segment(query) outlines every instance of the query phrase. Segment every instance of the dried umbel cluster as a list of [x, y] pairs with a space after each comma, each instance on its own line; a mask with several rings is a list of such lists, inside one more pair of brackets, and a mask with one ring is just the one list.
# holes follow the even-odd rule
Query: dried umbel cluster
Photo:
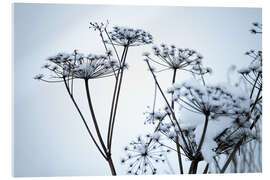
[[154, 111], [149, 110], [146, 114], [145, 112], [147, 121], [158, 125], [155, 131], [162, 136], [165, 136], [164, 140], [170, 140], [179, 145], [188, 159], [193, 160], [197, 157], [197, 160], [205, 160], [210, 163], [214, 156], [221, 154], [228, 153], [241, 138], [244, 137], [243, 143], [255, 138], [254, 134], [249, 129], [251, 122], [246, 120], [250, 115], [249, 113], [251, 104], [249, 98], [236, 88], [232, 87], [226, 87], [225, 85], [209, 86], [204, 86], [196, 82], [189, 81], [180, 85], [175, 83], [171, 88], [168, 89], [168, 93], [171, 94], [173, 99], [176, 103], [177, 107], [175, 111], [179, 109], [179, 115], [181, 112], [181, 108], [187, 109], [188, 111], [201, 114], [207, 117], [209, 132], [206, 132], [204, 144], [201, 148], [202, 156], [196, 154], [200, 142], [200, 138], [202, 134], [204, 123], [204, 117], [201, 121], [187, 120], [183, 122], [177, 113], [177, 119], [182, 129], [179, 129], [176, 122], [172, 121], [171, 113], [166, 105], [165, 107]]
[[[34, 79], [51, 83], [52, 82], [63, 82], [66, 88], [68, 94], [81, 118], [90, 138], [93, 142], [100, 154], [109, 165], [112, 175], [117, 175], [112, 158], [112, 145], [114, 128], [117, 117], [117, 112], [124, 72], [127, 67], [127, 55], [129, 47], [143, 45], [152, 43], [153, 39], [152, 35], [140, 29], [135, 29], [115, 26], [111, 31], [107, 31], [108, 23], [90, 23], [90, 28], [98, 32], [102, 43], [104, 46], [105, 53], [100, 55], [94, 54], [85, 55], [80, 53], [76, 50], [72, 53], [59, 53], [56, 55], [48, 58], [48, 63], [43, 66], [43, 67], [51, 72], [51, 78], [47, 78], [42, 74], [36, 75]], [[102, 134], [99, 125], [99, 120], [96, 115], [93, 101], [92, 100], [89, 85], [89, 80], [109, 77], [114, 76], [112, 81], [114, 84], [113, 89], [109, 92], [112, 92], [112, 97], [107, 129], [106, 134]], [[94, 126], [91, 128], [88, 123], [77, 102], [74, 89], [75, 88], [74, 79], [83, 79], [87, 100], [92, 122]], [[124, 46], [116, 49], [115, 45]], [[112, 58], [115, 54], [116, 59]], [[152, 169], [152, 173], [156, 172]], [[150, 163], [150, 168], [153, 167]], [[90, 85], [94, 87], [92, 83]]]
[[[141, 29], [136, 29], [124, 27], [116, 26], [114, 26], [112, 31], [108, 32], [110, 39], [113, 43], [114, 45], [125, 46], [137, 46], [146, 44], [150, 44], [153, 42], [153, 38], [151, 34]], [[109, 42], [108, 40], [107, 42]]]
[[[255, 125], [256, 122], [261, 120], [262, 110], [262, 51], [249, 50], [246, 55], [251, 57], [252, 61], [249, 66], [238, 71], [250, 86], [250, 95], [241, 90], [240, 85], [234, 86], [226, 84], [210, 85], [204, 80], [204, 75], [212, 72], [211, 68], [202, 66], [203, 56], [194, 50], [187, 48], [178, 48], [174, 45], [169, 46], [163, 43], [159, 46], [152, 46], [153, 53], [146, 52], [142, 54], [154, 80], [155, 90], [153, 107], [148, 107], [145, 123], [154, 126], [154, 132], [145, 136], [139, 136], [136, 140], [132, 141], [124, 149], [126, 156], [121, 159], [122, 164], [127, 165], [127, 173], [136, 175], [143, 174], [156, 174], [161, 161], [169, 164], [166, 156], [171, 150], [177, 153], [178, 164], [181, 174], [185, 173], [182, 160], [186, 159], [190, 161], [189, 173], [197, 173], [198, 163], [204, 160], [207, 164], [203, 172], [208, 173], [209, 166], [215, 158], [224, 155], [228, 157], [222, 168], [217, 171], [223, 174], [240, 147], [252, 140], [260, 138], [260, 133]], [[90, 28], [98, 32], [104, 47], [105, 53], [101, 55], [92, 54], [86, 55], [80, 53], [76, 50], [72, 53], [60, 53], [47, 59], [48, 63], [42, 67], [51, 72], [51, 79], [45, 78], [43, 74], [36, 75], [35, 79], [47, 82], [64, 82], [66, 89], [84, 124], [93, 143], [109, 165], [112, 175], [117, 175], [112, 158], [112, 142], [121, 87], [123, 81], [124, 71], [127, 67], [126, 60], [129, 47], [150, 44], [154, 42], [151, 34], [143, 30], [117, 26], [113, 27], [111, 31], [107, 31], [108, 23], [90, 23]], [[96, 116], [90, 93], [88, 80], [113, 76], [114, 88], [112, 92], [112, 98], [108, 123], [108, 129], [105, 135], [100, 132], [99, 120]], [[73, 91], [73, 79], [83, 79], [85, 84], [85, 90], [92, 121], [94, 127], [91, 129], [79, 107]], [[158, 80], [157, 73], [167, 70], [173, 71], [166, 94]], [[178, 71], [185, 71], [192, 75], [193, 79], [180, 84], [175, 83]], [[253, 23], [252, 33], [261, 34], [262, 26], [258, 23]], [[197, 121], [193, 117], [182, 119], [182, 112], [192, 114], [196, 113], [201, 119]], [[162, 108], [157, 108], [157, 93], [161, 94], [161, 99], [166, 105]], [[161, 67], [157, 71], [154, 66]]]
[[[231, 87], [225, 87], [221, 85], [212, 86], [206, 85], [205, 86], [195, 81], [188, 81], [180, 85], [175, 83], [171, 88], [169, 88], [167, 92], [173, 95], [173, 101], [180, 103], [182, 107], [193, 112], [211, 115], [213, 119], [218, 116], [228, 116], [241, 115], [239, 114], [245, 115], [249, 113], [250, 102], [248, 97], [243, 93], [239, 93], [235, 88]], [[235, 92], [232, 91], [235, 90]]]
[[255, 83], [255, 88], [259, 89], [262, 85], [262, 51], [261, 51], [249, 50], [251, 51], [247, 51], [245, 54], [251, 58], [252, 58], [252, 60], [250, 64], [246, 67], [239, 69], [238, 71], [250, 85], [254, 85]]
[[211, 68], [207, 67], [208, 68], [203, 68], [202, 63], [203, 56], [194, 50], [186, 48], [187, 49], [179, 48], [178, 48], [174, 45], [169, 46], [165, 44], [161, 44], [160, 47], [156, 46], [152, 46], [154, 58], [150, 55], [152, 54], [148, 52], [143, 53], [143, 57], [144, 55], [146, 61], [150, 60], [155, 65], [163, 67], [162, 71], [167, 69], [171, 69], [175, 70], [179, 69], [191, 72], [198, 75], [204, 74], [212, 72]]
[[146, 111], [143, 113], [146, 117], [145, 124], [147, 123], [151, 124], [155, 124], [157, 121], [157, 123], [163, 120], [166, 116], [171, 114], [170, 109], [166, 106], [162, 108], [156, 110], [152, 108], [151, 109], [148, 105], [147, 109], [148, 107], [147, 111]]
[[166, 153], [170, 152], [170, 149], [166, 148], [160, 141], [160, 135], [157, 133], [152, 134], [154, 135], [138, 136], [136, 140], [130, 142], [129, 146], [125, 147], [124, 150], [126, 153], [126, 157], [125, 157], [121, 159], [121, 163], [126, 164], [127, 164], [128, 168], [127, 173], [136, 175], [143, 174], [155, 174], [157, 173], [157, 169], [155, 166], [156, 163], [165, 162], [166, 160]]
[[[86, 56], [82, 54], [75, 50], [72, 54], [64, 53], [59, 53], [56, 55], [48, 58], [49, 63], [43, 65], [43, 68], [50, 70], [52, 73], [52, 78], [55, 79], [64, 79], [62, 78], [71, 79], [94, 79], [106, 77], [115, 75], [115, 74], [121, 67], [118, 61], [111, 58], [109, 53], [106, 55], [102, 55], [90, 54]], [[34, 79], [43, 80], [44, 75], [37, 75]], [[54, 79], [50, 82], [55, 82]], [[49, 81], [48, 79], [44, 81]]]

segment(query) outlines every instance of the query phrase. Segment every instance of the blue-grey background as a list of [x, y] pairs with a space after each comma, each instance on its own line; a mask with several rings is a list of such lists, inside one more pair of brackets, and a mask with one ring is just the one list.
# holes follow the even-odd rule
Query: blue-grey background
[[[43, 4], [14, 4], [14, 43], [13, 81], [14, 95], [14, 149], [14, 176], [64, 176], [87, 175], [111, 175], [108, 166], [89, 139], [86, 131], [65, 89], [63, 84], [48, 84], [33, 80], [34, 75], [44, 71], [39, 67], [45, 63], [46, 58], [59, 52], [71, 52], [76, 49], [83, 53], [103, 53], [103, 47], [97, 32], [88, 29], [90, 21], [110, 21], [110, 26], [119, 25], [140, 28], [150, 32], [154, 37], [155, 43], [159, 44], [163, 42], [169, 44], [174, 44], [178, 47], [195, 49], [204, 56], [203, 64], [212, 67], [214, 71], [212, 75], [206, 78], [210, 83], [227, 81], [227, 70], [234, 63], [238, 68], [251, 62], [243, 53], [250, 49], [261, 49], [261, 41], [260, 37], [252, 35], [249, 31], [252, 22], [261, 22], [261, 9], [255, 8], [229, 8], [183, 7], [126, 6]], [[118, 174], [125, 174], [125, 168], [120, 163], [120, 157], [123, 152], [122, 148], [133, 138], [140, 134], [151, 132], [151, 128], [144, 125], [144, 113], [147, 105], [152, 105], [153, 93], [152, 79], [141, 56], [143, 52], [151, 49], [151, 45], [131, 48], [128, 55], [129, 68], [126, 72], [120, 99], [113, 144], [113, 156]], [[107, 130], [107, 122], [112, 91], [112, 79], [108, 78], [100, 80], [91, 80], [90, 87], [98, 118], [103, 131]], [[83, 86], [79, 81], [75, 89], [80, 106], [84, 113], [88, 114]], [[171, 75], [168, 71], [158, 75], [162, 85], [166, 89], [170, 83], [166, 80]], [[178, 83], [187, 78], [185, 74], [177, 76]], [[176, 164], [174, 154], [169, 157], [172, 165]], [[237, 75], [231, 74], [232, 79]], [[165, 169], [160, 173], [166, 173]], [[178, 168], [174, 168], [176, 173]]]

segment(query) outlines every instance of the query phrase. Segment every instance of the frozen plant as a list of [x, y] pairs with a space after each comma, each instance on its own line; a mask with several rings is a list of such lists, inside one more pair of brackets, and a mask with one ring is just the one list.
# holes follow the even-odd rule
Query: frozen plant
[[[100, 153], [109, 165], [112, 175], [117, 175], [117, 173], [112, 158], [112, 148], [113, 134], [121, 87], [123, 80], [124, 72], [127, 67], [127, 62], [126, 64], [128, 49], [132, 46], [138, 46], [152, 43], [153, 39], [152, 35], [140, 29], [124, 28], [116, 26], [110, 31], [107, 31], [108, 22], [99, 24], [90, 22], [90, 28], [98, 32], [105, 50], [104, 54], [99, 55], [91, 53], [88, 55], [80, 54], [77, 49], [72, 53], [60, 53], [47, 59], [49, 61], [43, 67], [51, 72], [51, 76], [47, 77], [42, 74], [35, 75], [34, 79], [50, 83], [63, 82], [70, 97], [83, 122], [84, 125], [91, 139]], [[92, 100], [89, 86], [95, 88], [92, 83], [88, 83], [93, 79], [107, 78], [109, 77], [114, 77], [114, 87], [111, 103], [110, 114], [108, 120], [108, 129], [105, 135], [102, 134], [100, 130], [99, 121], [94, 110], [94, 103]], [[79, 102], [76, 99], [74, 91], [76, 87], [74, 82], [81, 79], [84, 83], [86, 97], [92, 120], [94, 125], [94, 129], [90, 129], [85, 117], [78, 105]], [[115, 45], [123, 47], [116, 49]], [[113, 53], [117, 57], [113, 58]], [[94, 132], [96, 133], [96, 137], [94, 136]]]
[[136, 175], [143, 174], [156, 174], [157, 172], [157, 168], [155, 167], [155, 163], [160, 163], [160, 162], [164, 163], [166, 160], [164, 154], [170, 152], [170, 149], [166, 148], [160, 141], [160, 135], [157, 133], [152, 134], [154, 135], [138, 136], [137, 139], [129, 143], [129, 146], [125, 147], [124, 150], [126, 153], [126, 157], [121, 158], [121, 163], [126, 164], [127, 164], [128, 168], [127, 173]]
[[[224, 173], [228, 166], [237, 166], [237, 161], [243, 160], [241, 172], [247, 172], [242, 168], [249, 167], [248, 172], [252, 172], [251, 167], [252, 160], [255, 161], [250, 155], [246, 156], [252, 151], [254, 142], [260, 141], [260, 128], [255, 126], [256, 122], [261, 121], [262, 61], [262, 55], [261, 51], [251, 50], [245, 54], [253, 58], [249, 66], [238, 71], [249, 84], [248, 90], [238, 85], [230, 85], [225, 83], [212, 85], [205, 81], [204, 75], [212, 72], [211, 68], [203, 68], [201, 58], [203, 57], [193, 50], [176, 48], [174, 45], [168, 46], [164, 43], [159, 46], [153, 46], [153, 55], [148, 52], [143, 53], [144, 59], [147, 64], [155, 83], [154, 102], [152, 107], [148, 107], [147, 113], [145, 111], [146, 119], [145, 124], [149, 124], [154, 125], [154, 134], [158, 135], [160, 144], [164, 147], [176, 152], [177, 156], [180, 173], [198, 173], [198, 163], [205, 160], [206, 165], [202, 173], [209, 173], [213, 164], [217, 173]], [[173, 71], [171, 83], [166, 94], [158, 80], [157, 73], [167, 70]], [[185, 71], [189, 72], [193, 75], [193, 79], [182, 83], [176, 83], [176, 79], [177, 71]], [[181, 118], [181, 113], [197, 114], [200, 120], [186, 119]], [[158, 90], [162, 99], [166, 105], [162, 108], [156, 108], [157, 94]], [[187, 158], [190, 162], [190, 168], [186, 171], [184, 170], [183, 161], [183, 156]], [[260, 34], [261, 25], [258, 23], [252, 23], [257, 30], [252, 30], [253, 33]], [[249, 151], [242, 151], [246, 154], [237, 156], [236, 152], [248, 147]], [[176, 148], [172, 147], [175, 143]], [[168, 97], [171, 97], [170, 101]]]

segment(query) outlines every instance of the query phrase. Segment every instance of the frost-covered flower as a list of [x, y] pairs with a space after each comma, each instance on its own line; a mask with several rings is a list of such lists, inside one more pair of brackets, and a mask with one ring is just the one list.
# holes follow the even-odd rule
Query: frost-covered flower
[[187, 49], [178, 48], [174, 45], [169, 46], [163, 43], [159, 47], [155, 45], [152, 48], [154, 57], [151, 57], [149, 52], [146, 52], [142, 55], [148, 60], [159, 66], [164, 67], [165, 68], [159, 71], [161, 71], [169, 69], [175, 69], [173, 70], [181, 69], [187, 71], [189, 71], [196, 74], [203, 74], [210, 73], [212, 72], [211, 68], [204, 68], [202, 65], [201, 61], [204, 57], [194, 50], [186, 48]]
[[193, 112], [203, 113], [203, 114], [207, 113], [213, 116], [239, 115], [243, 114], [247, 114], [249, 111], [250, 103], [249, 99], [244, 92], [234, 87], [225, 84], [221, 85], [214, 85], [210, 86], [208, 85], [204, 86], [200, 84], [200, 83], [196, 81], [191, 80], [183, 83], [181, 88], [179, 87], [173, 91], [173, 99], [181, 104], [185, 108]]
[[258, 89], [261, 87], [262, 83], [262, 51], [259, 51], [252, 50], [248, 51], [244, 54], [246, 55], [252, 58], [252, 59], [251, 63], [247, 66], [240, 69], [238, 71], [251, 86], [255, 85], [254, 87]]
[[151, 34], [141, 29], [135, 29], [126, 27], [114, 26], [112, 31], [109, 32], [109, 35], [112, 41], [115, 45], [126, 46], [137, 46], [146, 44], [150, 44], [153, 42], [153, 38]]
[[127, 156], [121, 159], [121, 163], [129, 165], [128, 166], [128, 168], [127, 173], [136, 175], [143, 174], [156, 174], [157, 172], [157, 168], [155, 167], [155, 163], [164, 162], [166, 161], [164, 154], [170, 152], [170, 150], [162, 146], [164, 145], [158, 141], [160, 141], [160, 136], [157, 132], [152, 135], [140, 136], [135, 140], [128, 144], [130, 145], [124, 148], [126, 155]]
[[166, 107], [165, 108], [156, 110], [150, 109], [149, 105], [147, 108], [147, 111], [143, 113], [146, 117], [145, 123], [149, 123], [153, 124], [157, 121], [158, 122], [162, 121], [166, 116], [170, 114], [170, 111], [169, 113]]
[[[47, 60], [51, 63], [50, 64], [46, 64], [42, 67], [53, 72], [52, 77], [62, 79], [64, 78], [69, 79], [73, 79], [77, 78], [82, 79], [93, 79], [106, 77], [111, 76], [116, 74], [114, 73], [121, 68], [118, 61], [111, 58], [109, 52], [105, 55], [90, 54], [86, 56], [82, 54], [75, 50], [72, 54], [64, 53], [58, 53], [57, 55], [49, 57]], [[40, 78], [39, 79], [43, 79], [43, 76]], [[35, 79], [37, 79], [38, 75]]]

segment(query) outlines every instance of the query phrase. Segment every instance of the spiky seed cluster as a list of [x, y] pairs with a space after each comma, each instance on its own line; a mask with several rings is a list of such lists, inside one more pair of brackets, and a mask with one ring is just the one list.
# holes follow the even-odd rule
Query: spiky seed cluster
[[205, 114], [206, 113], [210, 114], [213, 116], [232, 115], [247, 114], [249, 111], [250, 103], [249, 98], [235, 91], [224, 86], [219, 85], [215, 86], [203, 86], [197, 82], [191, 81], [189, 82], [185, 82], [181, 85], [176, 84], [167, 92], [172, 93], [173, 91], [173, 100], [181, 103], [182, 106], [189, 110], [196, 112]]
[[245, 53], [248, 56], [252, 58], [252, 60], [250, 64], [246, 67], [239, 69], [238, 71], [251, 86], [255, 85], [254, 87], [258, 89], [262, 86], [262, 51], [259, 51], [251, 50]]
[[159, 59], [155, 59], [151, 57], [149, 52], [142, 53], [144, 57], [145, 55], [145, 60], [149, 60], [158, 65], [160, 65], [169, 69], [181, 69], [190, 71], [197, 74], [201, 74], [210, 73], [212, 72], [211, 68], [203, 68], [201, 62], [203, 58], [204, 57], [195, 51], [196, 50], [189, 49], [175, 48], [177, 47], [173, 45], [169, 46], [165, 44], [161, 44], [160, 47], [156, 46], [152, 46], [154, 56], [158, 58]]
[[94, 22], [90, 22], [90, 24], [89, 28], [92, 28], [95, 32], [97, 30], [101, 32], [103, 32], [107, 27], [109, 23], [108, 21], [105, 23], [101, 22], [101, 23]]
[[250, 50], [245, 53], [245, 55], [250, 56], [252, 58], [252, 62], [250, 63], [248, 67], [245, 67], [238, 70], [239, 73], [243, 75], [248, 75], [250, 73], [262, 73], [262, 51], [260, 51]]
[[[180, 130], [179, 130], [177, 125], [173, 122], [167, 119], [164, 119], [159, 125], [157, 132], [160, 134], [162, 134], [163, 139], [168, 139], [175, 143], [179, 144], [184, 153], [185, 157], [186, 157], [190, 160], [193, 160], [197, 147], [196, 140], [195, 142], [194, 128], [190, 129], [184, 129], [182, 128], [181, 130], [185, 138], [186, 142], [186, 145], [184, 142], [181, 135]], [[167, 147], [170, 145], [165, 145], [165, 141], [162, 141], [162, 145]], [[177, 136], [178, 138], [178, 143], [177, 140]], [[164, 121], [168, 120], [167, 122]]]
[[136, 175], [143, 174], [155, 174], [157, 173], [157, 169], [154, 164], [157, 163], [161, 162], [165, 162], [165, 158], [164, 154], [169, 152], [170, 150], [169, 149], [165, 149], [160, 141], [160, 137], [159, 133], [155, 133], [152, 135], [140, 136], [135, 140], [130, 143], [129, 146], [125, 147], [124, 149], [126, 153], [126, 157], [125, 157], [121, 159], [121, 163], [126, 164], [128, 165], [128, 169], [127, 173]]
[[116, 26], [114, 26], [112, 31], [109, 32], [109, 35], [112, 41], [115, 45], [126, 46], [137, 46], [146, 44], [150, 44], [153, 42], [153, 38], [151, 34], [141, 29], [136, 29], [124, 27]]
[[[77, 78], [82, 79], [93, 79], [106, 77], [114, 75], [116, 71], [121, 68], [118, 61], [110, 58], [110, 54], [104, 55], [89, 54], [88, 56], [82, 55], [84, 54], [79, 53], [75, 50], [73, 54], [63, 53], [59, 53], [56, 55], [48, 58], [49, 63], [44, 65], [43, 67], [53, 72], [52, 77], [57, 78], [63, 79], [64, 78], [69, 79], [73, 79]], [[41, 80], [45, 77], [41, 74], [34, 77], [36, 79]]]
[[159, 122], [163, 120], [167, 115], [171, 114], [171, 113], [167, 106], [164, 107], [164, 108], [156, 110], [152, 109], [149, 108], [151, 107], [147, 107], [148, 109], [144, 114], [146, 117], [145, 123], [155, 124], [155, 122]]

